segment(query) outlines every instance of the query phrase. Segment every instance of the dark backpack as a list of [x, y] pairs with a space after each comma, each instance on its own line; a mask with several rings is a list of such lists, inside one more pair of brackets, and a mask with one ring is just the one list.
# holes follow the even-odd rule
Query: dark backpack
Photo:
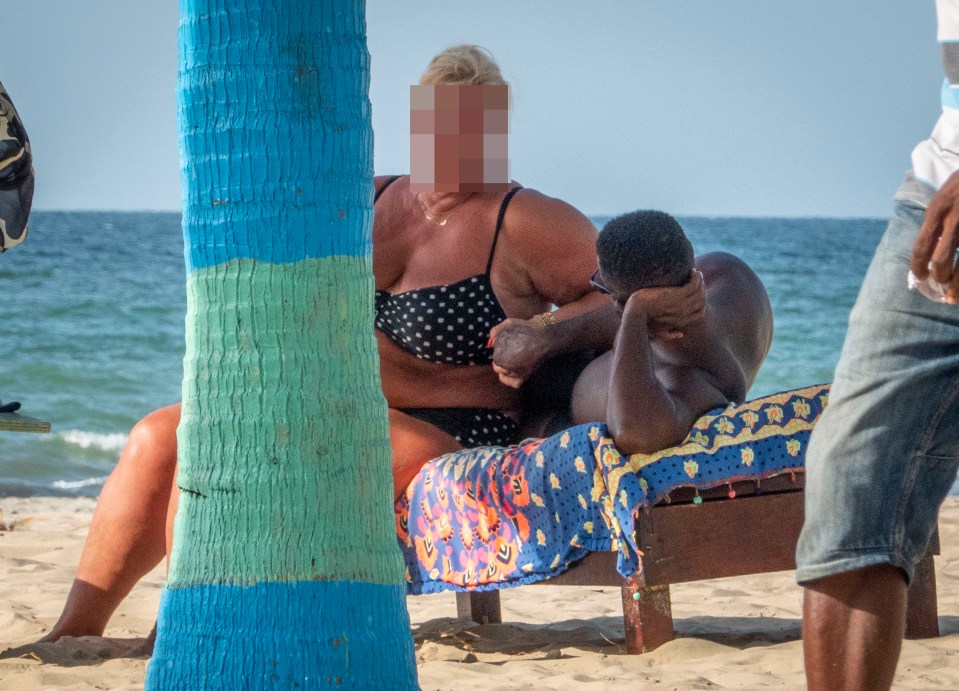
[[0, 82], [0, 253], [22, 242], [27, 236], [27, 221], [31, 207], [34, 189], [34, 176], [30, 143], [17, 112], [4, 87]]

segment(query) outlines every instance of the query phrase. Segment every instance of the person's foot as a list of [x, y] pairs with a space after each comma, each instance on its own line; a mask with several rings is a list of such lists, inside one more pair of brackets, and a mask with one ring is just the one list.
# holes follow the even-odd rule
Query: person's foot
[[108, 591], [81, 580], [76, 579], [72, 586], [62, 613], [50, 632], [37, 642], [44, 643], [53, 643], [66, 636], [79, 638], [88, 636], [102, 637], [111, 616], [117, 605], [116, 598]]
[[52, 630], [44, 636], [36, 641], [38, 643], [54, 643], [65, 637], [72, 637], [77, 638], [90, 636], [97, 637], [102, 637], [103, 630], [97, 630], [93, 627], [72, 626], [68, 627], [55, 626]]

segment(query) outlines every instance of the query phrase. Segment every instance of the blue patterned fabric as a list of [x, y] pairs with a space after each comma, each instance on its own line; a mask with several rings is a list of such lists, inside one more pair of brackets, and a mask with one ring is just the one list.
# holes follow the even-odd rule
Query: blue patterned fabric
[[557, 575], [591, 551], [618, 551], [618, 571], [627, 578], [641, 571], [640, 553], [634, 539], [636, 515], [681, 487], [705, 489], [743, 480], [759, 480], [783, 473], [801, 471], [809, 435], [826, 402], [829, 386], [823, 385], [773, 395], [710, 413], [698, 420], [683, 444], [657, 453], [624, 456], [617, 451], [604, 424], [595, 423], [577, 426], [548, 438], [508, 447], [480, 447], [445, 455], [427, 463], [396, 503], [397, 534], [404, 552], [408, 593], [417, 594], [449, 590], [489, 590], [539, 581]]

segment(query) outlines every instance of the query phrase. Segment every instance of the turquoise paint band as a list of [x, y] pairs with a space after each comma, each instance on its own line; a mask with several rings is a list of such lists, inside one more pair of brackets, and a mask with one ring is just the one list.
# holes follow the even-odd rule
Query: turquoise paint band
[[[387, 409], [378, 374], [378, 358], [372, 324], [373, 289], [368, 258], [338, 257], [281, 265], [265, 264], [247, 259], [196, 271], [187, 279], [188, 317], [182, 416], [177, 438], [181, 461], [177, 482], [182, 492], [176, 522], [177, 537], [190, 525], [191, 533], [174, 543], [169, 580], [170, 587], [208, 583], [246, 584], [276, 580], [352, 580], [379, 583], [403, 583], [403, 566], [395, 538]], [[291, 544], [288, 535], [306, 537]], [[349, 353], [349, 357], [330, 357], [331, 353]]]
[[[389, 586], [347, 582], [264, 583], [253, 587], [203, 586], [165, 590], [162, 596], [158, 626], [159, 634], [146, 679], [146, 689], [290, 689], [343, 688], [404, 690], [418, 688], [403, 585]], [[282, 620], [282, 629], [270, 624]]]
[[278, 264], [339, 255], [364, 256], [370, 253], [369, 221], [372, 199], [372, 135], [368, 94], [369, 52], [338, 48], [351, 45], [366, 45], [363, 15], [328, 2], [289, 0], [283, 3], [242, 3], [237, 0], [206, 0], [202, 12], [188, 12], [185, 0], [179, 35], [180, 57], [178, 101], [179, 121], [191, 124], [180, 132], [181, 168], [184, 196], [185, 257], [188, 271], [245, 257]]

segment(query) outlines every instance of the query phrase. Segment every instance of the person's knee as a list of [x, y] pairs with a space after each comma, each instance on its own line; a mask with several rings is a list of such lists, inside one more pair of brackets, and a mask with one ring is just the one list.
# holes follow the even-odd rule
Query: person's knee
[[907, 581], [905, 572], [896, 565], [889, 563], [881, 563], [824, 577], [803, 583], [807, 593], [816, 594], [842, 602], [862, 601], [896, 597], [897, 592], [905, 593]]
[[390, 440], [394, 455], [408, 449], [415, 449], [414, 454], [419, 454], [425, 451], [435, 452], [436, 456], [462, 447], [454, 438], [434, 425], [408, 415], [390, 407], [389, 412]]
[[138, 460], [138, 465], [145, 464], [158, 466], [155, 470], [172, 473], [176, 462], [176, 432], [180, 415], [179, 404], [159, 409], [147, 415], [136, 424], [131, 431], [123, 454]]
[[392, 458], [392, 470], [395, 490], [397, 495], [408, 485], [428, 460], [460, 449], [461, 445], [451, 436], [428, 423], [391, 408], [389, 412], [390, 430], [390, 439]]

